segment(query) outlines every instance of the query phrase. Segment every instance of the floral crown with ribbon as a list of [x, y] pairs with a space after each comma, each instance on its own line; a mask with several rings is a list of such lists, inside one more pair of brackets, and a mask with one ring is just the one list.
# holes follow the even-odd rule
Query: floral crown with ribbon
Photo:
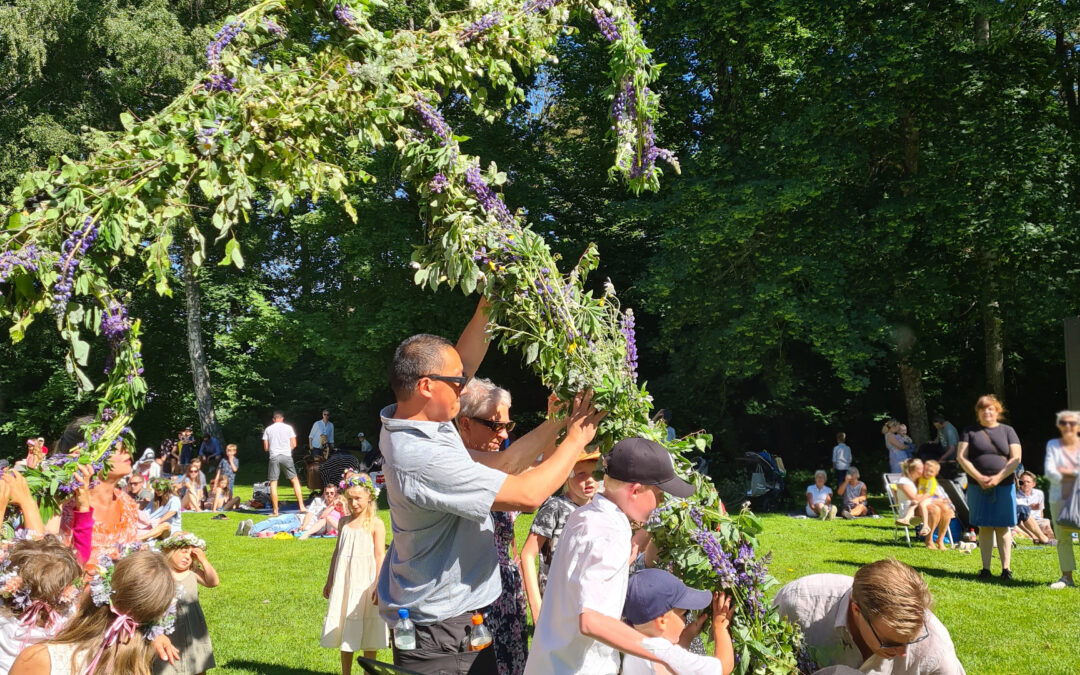
[[13, 612], [21, 617], [19, 621], [23, 626], [32, 627], [37, 626], [38, 619], [43, 615], [47, 617], [44, 628], [52, 630], [62, 619], [62, 615], [79, 596], [79, 580], [64, 587], [58, 596], [57, 602], [53, 605], [41, 599], [33, 599], [21, 576], [19, 568], [11, 562], [9, 555], [10, 549], [17, 543], [24, 540], [38, 540], [43, 537], [20, 529], [13, 538], [0, 544], [0, 598], [10, 602]]
[[350, 488], [355, 487], [360, 487], [366, 490], [369, 494], [373, 502], [377, 499], [379, 492], [378, 488], [369, 476], [353, 473], [340, 482], [339, 487], [343, 493]]
[[170, 479], [162, 478], [155, 478], [150, 483], [152, 489], [156, 492], [171, 492], [174, 484]]
[[[151, 641], [162, 635], [171, 634], [175, 631], [177, 602], [182, 592], [182, 587], [177, 586], [176, 596], [161, 619], [152, 624], [139, 624], [129, 616], [119, 611], [112, 605], [111, 598], [113, 594], [112, 579], [116, 562], [106, 554], [100, 554], [94, 573], [88, 585], [93, 603], [98, 607], [109, 605], [111, 611], [116, 615], [94, 660], [93, 665], [87, 672], [92, 672], [105, 650], [123, 637], [128, 640], [140, 627], [146, 639]], [[141, 547], [130, 547], [120, 552], [122, 557]]]

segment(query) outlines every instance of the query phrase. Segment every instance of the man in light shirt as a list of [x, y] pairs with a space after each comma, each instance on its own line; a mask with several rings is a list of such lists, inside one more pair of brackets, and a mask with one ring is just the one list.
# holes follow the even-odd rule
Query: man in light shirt
[[846, 666], [870, 675], [964, 675], [965, 671], [958, 659], [949, 632], [930, 610], [933, 601], [925, 581], [913, 568], [894, 559], [884, 559], [861, 567], [853, 577], [835, 574], [816, 574], [803, 577], [784, 586], [773, 600], [781, 615], [802, 629], [812, 660], [820, 667]]
[[334, 424], [329, 420], [330, 411], [325, 409], [321, 411], [321, 418], [314, 423], [309, 434], [309, 447], [312, 455], [325, 454], [334, 443]]
[[273, 423], [265, 429], [262, 437], [265, 451], [269, 454], [269, 469], [268, 476], [272, 506], [272, 515], [279, 516], [278, 495], [277, 487], [280, 474], [284, 472], [287, 479], [291, 481], [301, 514], [305, 512], [305, 508], [302, 496], [301, 486], [296, 473], [292, 456], [292, 451], [297, 445], [296, 435], [293, 427], [283, 422], [283, 413], [275, 411], [273, 417]]

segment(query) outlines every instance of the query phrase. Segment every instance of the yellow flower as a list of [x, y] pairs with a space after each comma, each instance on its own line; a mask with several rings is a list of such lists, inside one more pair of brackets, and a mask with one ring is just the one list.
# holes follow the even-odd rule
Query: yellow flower
[[573, 353], [576, 349], [576, 343], [570, 343], [569, 347], [568, 348], [568, 353]]
[[489, 261], [489, 265], [492, 271], [496, 270], [496, 266], [494, 262], [493, 261]]

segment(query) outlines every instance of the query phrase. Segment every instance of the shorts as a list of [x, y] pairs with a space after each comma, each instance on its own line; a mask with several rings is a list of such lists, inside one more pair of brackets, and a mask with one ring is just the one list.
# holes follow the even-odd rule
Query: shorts
[[269, 464], [268, 481], [278, 481], [282, 470], [284, 470], [285, 477], [288, 481], [297, 478], [297, 475], [292, 458], [289, 456], [278, 455], [269, 457]]

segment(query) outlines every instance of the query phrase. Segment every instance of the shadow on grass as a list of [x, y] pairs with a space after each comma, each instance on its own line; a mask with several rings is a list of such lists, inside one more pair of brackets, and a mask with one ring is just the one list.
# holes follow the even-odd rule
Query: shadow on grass
[[[970, 572], [949, 570], [939, 568], [922, 566], [908, 562], [911, 566], [923, 575], [937, 578], [986, 583], [1007, 587], [1024, 588], [1042, 588], [1046, 586], [1045, 582], [1014, 579], [1006, 582], [996, 575], [992, 578], [984, 581], [978, 576], [978, 568]], [[847, 566], [857, 569], [863, 566], [863, 563], [846, 560], [833, 559], [825, 561], [843, 566]]]
[[218, 665], [220, 667], [241, 670], [246, 670], [263, 675], [326, 675], [326, 671], [319, 670], [303, 669], [284, 665], [270, 664], [245, 660], [231, 660], [226, 663]]

